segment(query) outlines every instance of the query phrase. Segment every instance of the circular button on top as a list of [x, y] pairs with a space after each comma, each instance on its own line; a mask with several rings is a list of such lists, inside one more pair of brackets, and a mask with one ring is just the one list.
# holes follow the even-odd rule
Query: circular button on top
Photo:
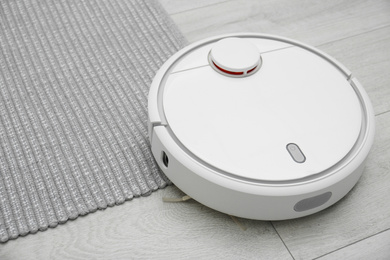
[[232, 38], [225, 38], [217, 42], [212, 48], [209, 54], [209, 61], [212, 67], [217, 71], [223, 74], [233, 76], [247, 76], [253, 73], [258, 70], [261, 64], [261, 56], [258, 48], [247, 39], [230, 37]]

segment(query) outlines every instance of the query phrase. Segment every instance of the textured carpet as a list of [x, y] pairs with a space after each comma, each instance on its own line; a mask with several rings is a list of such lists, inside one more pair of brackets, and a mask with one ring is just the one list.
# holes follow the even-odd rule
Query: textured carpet
[[153, 191], [166, 186], [170, 182], [160, 171], [151, 154], [147, 136], [147, 98], [149, 86], [156, 71], [168, 57], [186, 44], [185, 40], [157, 1], [115, 0], [1, 0], [0, 5], [0, 241], [4, 242], [13, 238], [53, 227], [70, 219], [129, 200], [138, 196], [148, 195]]

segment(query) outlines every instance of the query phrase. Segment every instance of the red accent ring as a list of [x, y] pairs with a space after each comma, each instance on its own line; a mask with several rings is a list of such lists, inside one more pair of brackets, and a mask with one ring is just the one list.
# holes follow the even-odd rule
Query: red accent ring
[[[227, 74], [236, 75], [242, 75], [245, 73], [243, 72], [235, 72], [226, 70], [218, 66], [213, 62], [212, 62], [215, 67], [221, 71]], [[247, 71], [247, 75], [248, 74], [254, 71], [257, 67], [256, 65], [255, 67]]]
[[233, 75], [242, 75], [245, 73], [241, 72], [234, 72], [223, 69], [222, 68], [218, 66], [213, 62], [213, 64], [216, 68], [225, 73]]
[[255, 67], [247, 71], [247, 75], [248, 74], [254, 71], [257, 67], [256, 65]]

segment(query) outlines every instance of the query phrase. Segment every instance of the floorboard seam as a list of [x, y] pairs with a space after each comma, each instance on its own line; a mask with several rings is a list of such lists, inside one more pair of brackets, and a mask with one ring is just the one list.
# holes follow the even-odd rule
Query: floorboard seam
[[294, 260], [295, 260], [294, 256], [293, 255], [282, 238], [277, 230], [274, 225], [272, 221], [270, 221], [271, 224], [273, 228], [282, 242], [285, 247], [292, 258]]
[[170, 17], [171, 16], [184, 13], [187, 12], [188, 12], [199, 9], [206, 8], [210, 7], [210, 6], [222, 4], [228, 2], [235, 1], [237, 0], [227, 0], [225, 1], [216, 3], [208, 5], [201, 6], [199, 7], [193, 8], [186, 10], [173, 13], [169, 13]]
[[377, 27], [367, 31], [362, 32], [355, 34], [342, 38], [332, 40], [327, 42], [321, 43], [319, 45], [315, 45], [315, 47], [320, 48], [322, 46], [326, 45], [340, 41], [344, 40], [358, 36], [368, 33], [369, 33], [386, 28], [386, 27], [390, 27], [390, 24], [385, 24], [387, 25]]
[[390, 110], [388, 111], [381, 112], [377, 114], [375, 114], [375, 117], [380, 116], [382, 115], [390, 112]]
[[312, 259], [314, 260], [319, 259], [325, 256], [333, 253], [343, 249], [360, 242], [375, 236], [387, 231], [390, 231], [390, 228], [388, 228], [386, 229], [381, 231], [366, 237], [358, 240], [349, 244], [332, 251], [329, 252], [315, 258]]

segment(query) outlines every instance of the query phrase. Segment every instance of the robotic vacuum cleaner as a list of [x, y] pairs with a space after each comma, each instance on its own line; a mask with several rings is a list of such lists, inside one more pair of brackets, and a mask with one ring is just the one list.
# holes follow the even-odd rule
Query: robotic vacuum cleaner
[[174, 55], [163, 65], [156, 75], [150, 89], [148, 108], [149, 116], [149, 135], [153, 154], [161, 169], [176, 186], [200, 203], [219, 211], [239, 217], [262, 220], [279, 220], [297, 218], [320, 211], [337, 202], [351, 190], [362, 174], [366, 158], [372, 145], [374, 137], [374, 116], [372, 106], [366, 93], [361, 85], [343, 65], [319, 50], [296, 41], [276, 36], [250, 33], [242, 33], [213, 37], [191, 44]]

